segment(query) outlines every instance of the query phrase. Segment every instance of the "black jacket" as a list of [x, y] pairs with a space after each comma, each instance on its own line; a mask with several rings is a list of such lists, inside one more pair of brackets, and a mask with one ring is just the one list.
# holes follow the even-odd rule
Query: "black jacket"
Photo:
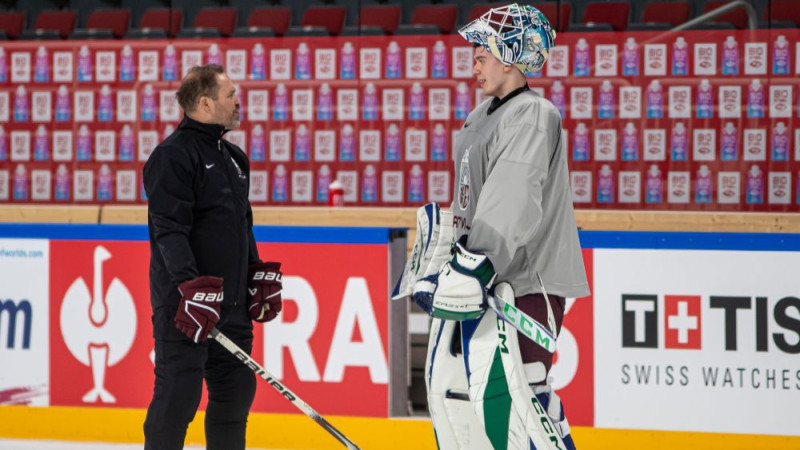
[[203, 275], [212, 275], [224, 278], [224, 305], [242, 304], [246, 299], [248, 264], [259, 261], [258, 253], [252, 231], [252, 213], [249, 201], [249, 163], [246, 154], [236, 146], [222, 138], [226, 131], [221, 125], [204, 124], [185, 116], [176, 130], [154, 149], [143, 169], [143, 179], [148, 201], [148, 224], [151, 250], [150, 273], [151, 301], [153, 308], [162, 305], [176, 305], [181, 298], [177, 287], [181, 282]]

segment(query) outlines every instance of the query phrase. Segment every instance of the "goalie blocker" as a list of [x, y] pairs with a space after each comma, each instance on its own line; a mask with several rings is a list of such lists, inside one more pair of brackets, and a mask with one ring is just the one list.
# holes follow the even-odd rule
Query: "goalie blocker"
[[[531, 443], [538, 449], [574, 449], [559, 397], [550, 388], [546, 376], [549, 366], [539, 362], [524, 364], [516, 327], [521, 323], [535, 323], [550, 339], [547, 345], [535, 346], [531, 333], [522, 333], [533, 341], [526, 343], [528, 355], [533, 346], [542, 350], [543, 358], [552, 361], [556, 332], [564, 312], [555, 320], [549, 301], [539, 294], [535, 300], [546, 301], [549, 329], [528, 316], [516, 305], [513, 290], [508, 283], [500, 283], [493, 288], [494, 296], [488, 296], [484, 287], [493, 280], [493, 276], [487, 280], [483, 271], [477, 270], [474, 283], [463, 279], [481, 265], [483, 256], [473, 254], [453, 242], [452, 214], [433, 203], [419, 208], [415, 243], [403, 274], [394, 292], [393, 300], [414, 294], [414, 300], [434, 318], [431, 326], [425, 370], [429, 407], [439, 449], [532, 448]], [[462, 316], [451, 313], [460, 306], [449, 305], [447, 314], [437, 314], [436, 292], [440, 289], [440, 280], [450, 277], [443, 272], [453, 271], [456, 265], [460, 266], [456, 292], [465, 285], [480, 286], [477, 294], [463, 296], [470, 313]], [[513, 317], [526, 319], [509, 321], [508, 311], [515, 311]], [[479, 313], [474, 314], [476, 304], [480, 304]], [[455, 246], [456, 256], [450, 253]], [[481, 303], [475, 299], [482, 296]]]

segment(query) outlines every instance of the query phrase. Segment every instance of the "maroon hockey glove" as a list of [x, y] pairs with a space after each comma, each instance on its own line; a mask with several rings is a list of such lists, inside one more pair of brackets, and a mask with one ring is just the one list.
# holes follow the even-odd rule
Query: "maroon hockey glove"
[[223, 299], [223, 278], [211, 276], [201, 276], [181, 283], [178, 287], [182, 297], [175, 318], [175, 326], [196, 343], [204, 341], [219, 320], [221, 303]]
[[264, 263], [256, 263], [249, 266], [248, 305], [250, 318], [255, 321], [260, 322], [266, 322], [275, 318], [282, 308], [282, 275], [280, 271], [281, 264], [277, 262], [268, 262]]

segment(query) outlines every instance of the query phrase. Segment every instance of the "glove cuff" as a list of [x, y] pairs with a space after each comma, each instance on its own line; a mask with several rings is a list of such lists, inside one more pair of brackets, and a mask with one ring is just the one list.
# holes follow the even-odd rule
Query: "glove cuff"
[[261, 270], [268, 271], [276, 271], [276, 272], [280, 271], [281, 263], [279, 262], [258, 262], [249, 264], [248, 268], [250, 273]]
[[455, 245], [455, 252], [451, 262], [451, 267], [458, 272], [477, 278], [481, 285], [487, 288], [491, 286], [496, 275], [495, 271], [491, 262], [485, 255], [471, 252], [465, 248], [462, 244], [457, 242]]

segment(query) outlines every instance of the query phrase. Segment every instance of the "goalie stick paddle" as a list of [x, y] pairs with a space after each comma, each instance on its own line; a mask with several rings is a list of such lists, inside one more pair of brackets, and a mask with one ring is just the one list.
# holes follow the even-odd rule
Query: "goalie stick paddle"
[[318, 413], [278, 380], [244, 351], [217, 329], [213, 328], [208, 336], [216, 341], [240, 360], [258, 375], [266, 381], [295, 406], [308, 416], [344, 445], [348, 450], [361, 450], [357, 446], [326, 420]]

